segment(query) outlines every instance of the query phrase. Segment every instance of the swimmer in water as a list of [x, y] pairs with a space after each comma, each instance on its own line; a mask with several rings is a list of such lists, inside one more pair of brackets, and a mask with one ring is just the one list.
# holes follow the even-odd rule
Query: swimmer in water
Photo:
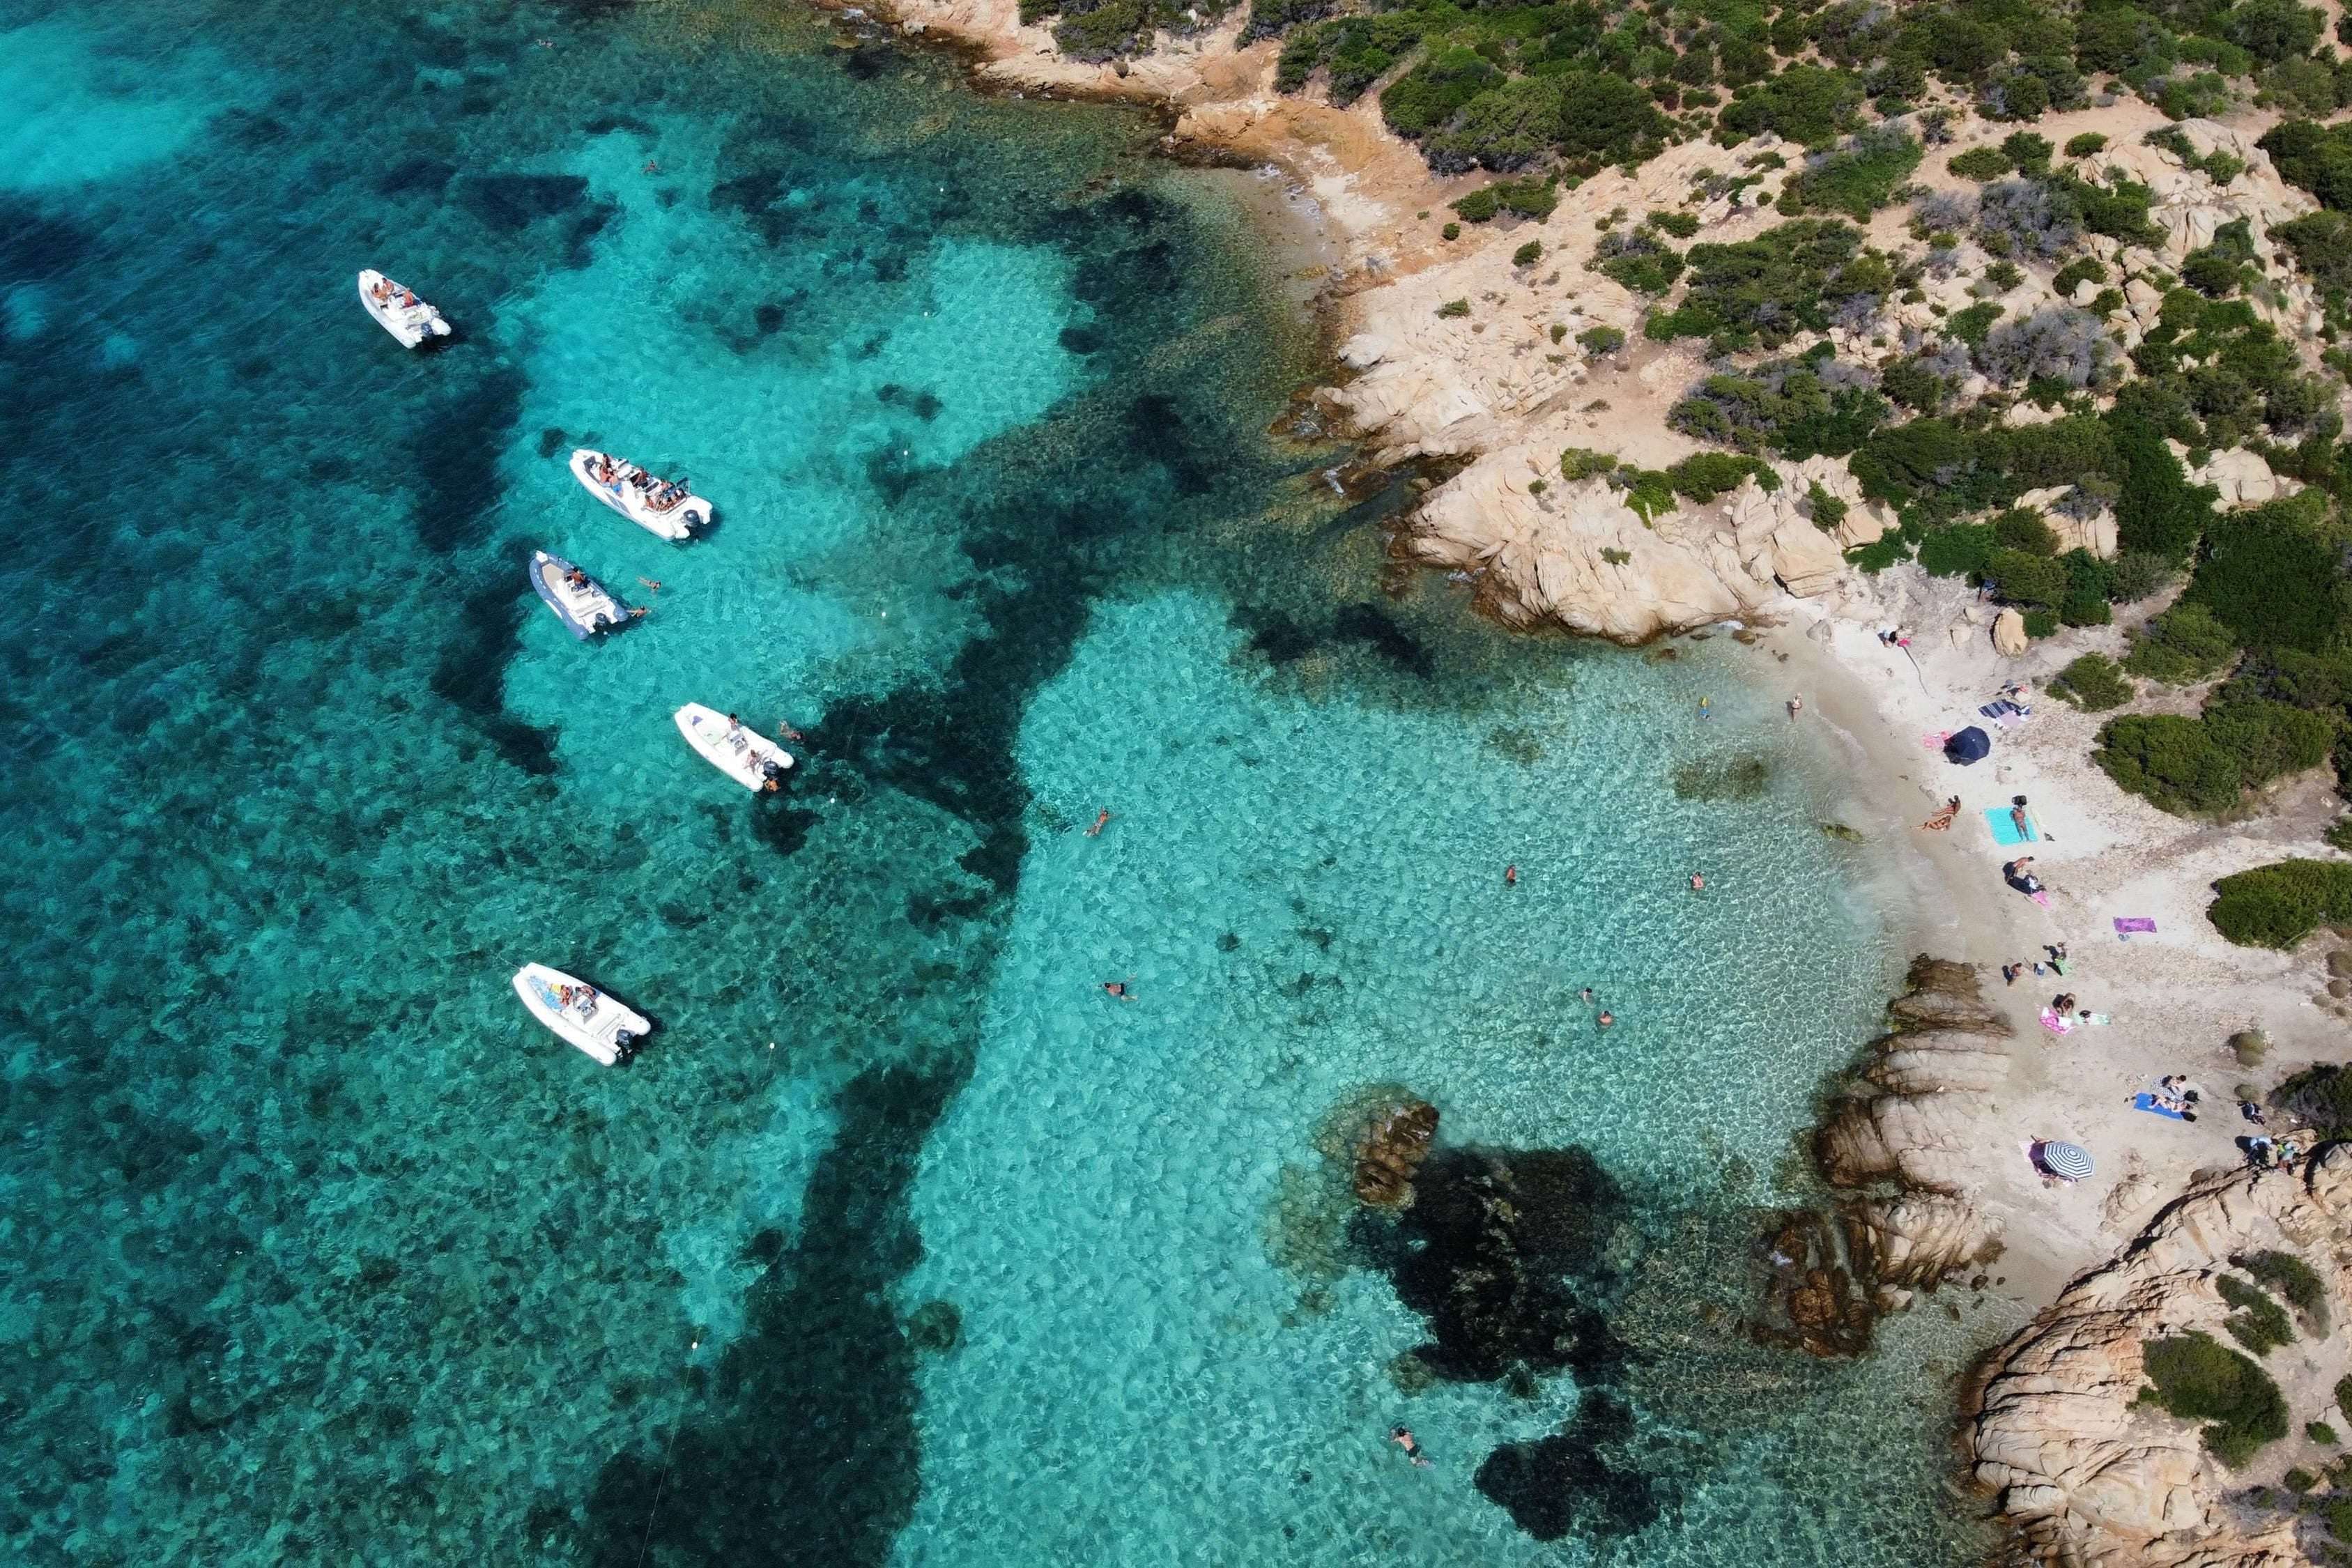
[[1400, 1446], [1414, 1465], [1419, 1468], [1430, 1468], [1431, 1462], [1422, 1452], [1416, 1439], [1408, 1428], [1401, 1425], [1392, 1428], [1390, 1438]]
[[1706, 885], [1703, 875], [1695, 872], [1690, 879], [1690, 885], [1693, 890], [1704, 890]]
[[1594, 999], [1594, 993], [1591, 987], [1586, 987], [1581, 990], [1580, 996], [1582, 1001], [1587, 1004], [1591, 1004]]
[[1515, 886], [1517, 881], [1517, 870], [1515, 863], [1507, 866], [1504, 880], [1507, 887]]
[[1124, 1002], [1132, 1002], [1136, 1000], [1129, 987], [1129, 982], [1111, 982], [1102, 984], [1102, 989], [1108, 994]]
[[1599, 1026], [1604, 1028], [1612, 1026], [1614, 1022], [1613, 1014], [1608, 1011], [1604, 1010], [1599, 1014], [1597, 1021]]
[[1086, 837], [1099, 837], [1107, 825], [1112, 818], [1112, 813], [1107, 809], [1102, 809], [1092, 826], [1086, 830]]
[[641, 575], [636, 579], [651, 592], [657, 593], [661, 590], [662, 584], [657, 581], [645, 578]]

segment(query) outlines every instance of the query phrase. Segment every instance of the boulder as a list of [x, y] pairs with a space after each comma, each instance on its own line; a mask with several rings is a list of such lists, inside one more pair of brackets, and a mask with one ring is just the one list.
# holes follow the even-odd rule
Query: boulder
[[1415, 1100], [1391, 1105], [1368, 1121], [1354, 1151], [1352, 1187], [1359, 1200], [1370, 1205], [1396, 1210], [1411, 1205], [1413, 1178], [1427, 1155], [1440, 1117], [1436, 1110], [1426, 1102]]
[[1393, 351], [1393, 346], [1387, 338], [1375, 333], [1362, 332], [1352, 336], [1339, 351], [1338, 358], [1351, 369], [1365, 370], [1385, 360]]
[[2242, 447], [2214, 453], [2204, 467], [2189, 475], [2192, 483], [2211, 485], [2219, 490], [2222, 505], [2246, 505], [2264, 503], [2289, 492], [2289, 485], [2273, 474], [2262, 456]]
[[1996, 652], [2006, 658], [2019, 658], [2027, 651], [2029, 641], [2021, 614], [2013, 607], [2001, 610], [1992, 627], [1991, 639]]

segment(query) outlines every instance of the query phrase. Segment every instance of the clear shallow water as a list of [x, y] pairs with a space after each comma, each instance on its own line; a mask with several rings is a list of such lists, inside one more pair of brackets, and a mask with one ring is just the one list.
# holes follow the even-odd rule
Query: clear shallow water
[[[14, 1136], [0, 1178], [0, 1531], [21, 1562], [1369, 1562], [1930, 1563], [1968, 1554], [1934, 1491], [1939, 1386], [1964, 1342], [1923, 1318], [1864, 1366], [1814, 1368], [1748, 1345], [1735, 1327], [1755, 1225], [1820, 1073], [1845, 1058], [1890, 977], [1890, 953], [1774, 714], [1707, 655], [1678, 666], [1492, 635], [1434, 583], [1383, 602], [1372, 521], [1334, 511], [1315, 474], [1334, 457], [1264, 437], [1314, 346], [1219, 183], [1149, 163], [1150, 123], [1099, 110], [973, 100], [949, 64], [859, 45], [809, 18], [699, 7], [312, 12], [256, 5], [0, 11], [0, 436], [55, 504], [11, 528], [3, 822], [20, 856], [0, 905], [14, 986], [0, 1017], [0, 1080]], [[1538, 1543], [1471, 1483], [1483, 1455], [1577, 1418], [1578, 1377], [1402, 1390], [1391, 1367], [1427, 1331], [1349, 1239], [1317, 1133], [1337, 1103], [1385, 1081], [1437, 1101], [1447, 1142], [1589, 1149], [1622, 1189], [1592, 1296], [1631, 1352], [1592, 1387], [1637, 1413], [1612, 1460], [1644, 1520]], [[595, 973], [667, 1026], [630, 1071], [601, 1073], [521, 1019], [505, 978], [527, 956]], [[560, 459], [587, 439], [691, 476], [723, 512], [710, 540], [673, 550], [590, 504]], [[809, 729], [807, 766], [787, 799], [754, 802], [695, 763], [667, 718], [689, 699]], [[522, 584], [532, 545], [568, 553], [654, 611], [608, 646], [574, 646]], [[362, 263], [422, 287], [464, 332], [444, 353], [403, 356], [351, 298]], [[1777, 760], [1781, 783], [1748, 804], [1678, 801], [1670, 772], [1737, 739]], [[954, 1349], [923, 1350], [901, 1326], [942, 1300], [961, 1317]], [[1403, 1418], [1441, 1459], [1415, 1473], [1379, 1436]], [[1622, 1020], [1603, 1037], [1575, 994], [1591, 983]]]

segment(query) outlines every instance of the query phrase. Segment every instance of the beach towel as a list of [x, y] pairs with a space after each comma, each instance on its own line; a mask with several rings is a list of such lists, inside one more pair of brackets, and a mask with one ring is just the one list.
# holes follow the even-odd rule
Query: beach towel
[[2045, 1007], [2040, 1012], [2040, 1020], [2042, 1026], [2053, 1033], [2063, 1037], [2070, 1033], [2075, 1026], [2070, 1019], [2063, 1018], [2053, 1009]]
[[2150, 917], [2114, 918], [2113, 926], [2118, 934], [2124, 936], [2136, 932], [2152, 933], [2157, 931], [2156, 921]]
[[1985, 816], [1997, 845], [2003, 847], [2041, 841], [2038, 828], [2029, 816], [2025, 832], [2021, 837], [2011, 816], [2011, 806], [1986, 808]]
[[1940, 751], [1951, 738], [1951, 731], [1925, 732], [1920, 739], [1924, 748], [1933, 751]]
[[2045, 890], [2036, 890], [2027, 895], [2038, 905], [2046, 909], [2050, 906], [2050, 898]]
[[2174, 1120], [2185, 1120], [2185, 1112], [2168, 1108], [2158, 1103], [2157, 1095], [2147, 1092], [2141, 1092], [2134, 1097], [2133, 1109]]
[[2095, 1013], [2084, 1013], [2078, 1015], [2078, 1019], [2081, 1024], [2092, 1026], [2106, 1026], [2112, 1024], [2112, 1015]]

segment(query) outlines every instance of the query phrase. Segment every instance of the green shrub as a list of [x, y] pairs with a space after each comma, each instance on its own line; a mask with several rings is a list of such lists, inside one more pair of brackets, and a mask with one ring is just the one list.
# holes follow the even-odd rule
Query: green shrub
[[1809, 483], [1806, 500], [1809, 515], [1816, 527], [1825, 531], [1833, 531], [1843, 523], [1849, 511], [1849, 504], [1826, 490], [1818, 480]]
[[1692, 275], [1683, 303], [1675, 311], [1653, 316], [1646, 330], [1652, 337], [1709, 336], [1726, 350], [1756, 345], [1774, 349], [1802, 331], [1826, 331], [1832, 310], [1843, 300], [1861, 294], [1886, 295], [1892, 291], [1893, 271], [1883, 258], [1861, 254], [1862, 235], [1849, 225], [1832, 220], [1802, 219], [1778, 226], [1755, 238], [1730, 244], [1699, 244], [1686, 254]]
[[1717, 140], [1728, 147], [1767, 130], [1810, 147], [1824, 147], [1853, 125], [1864, 93], [1862, 81], [1854, 73], [1795, 63], [1770, 79], [1739, 90], [1717, 116]]
[[1435, 313], [1441, 319], [1465, 318], [1471, 313], [1471, 308], [1467, 299], [1458, 299], [1444, 303], [1436, 309]]
[[1769, 466], [1757, 458], [1719, 452], [1703, 452], [1684, 459], [1666, 470], [1675, 491], [1702, 504], [1735, 489], [1752, 474], [1761, 489], [1769, 492], [1779, 489], [1780, 479]]
[[1841, 213], [1858, 221], [1867, 221], [1873, 212], [1889, 205], [1895, 190], [1904, 185], [1919, 165], [1924, 153], [1918, 142], [1898, 129], [1878, 128], [1853, 137], [1837, 151], [1814, 163], [1786, 184], [1782, 211], [1798, 211], [1808, 207]]
[[1586, 351], [1588, 357], [1598, 358], [1615, 352], [1623, 347], [1626, 341], [1624, 331], [1612, 326], [1601, 325], [1587, 329], [1577, 334], [1577, 341]]
[[1463, 220], [1481, 225], [1506, 212], [1538, 221], [1549, 217], [1558, 205], [1558, 189], [1551, 182], [1539, 176], [1498, 180], [1448, 204]]
[[2306, 1437], [2315, 1442], [2331, 1447], [2340, 1446], [2341, 1440], [2334, 1427], [2326, 1422], [2315, 1420], [2307, 1423], [2305, 1429]]
[[1136, 50], [1152, 27], [1149, 9], [1142, 0], [1105, 0], [1084, 13], [1072, 13], [1065, 6], [1064, 18], [1055, 28], [1055, 43], [1063, 53], [1076, 59], [1097, 62]]
[[2302, 1318], [2305, 1330], [2314, 1339], [2325, 1339], [2329, 1332], [2330, 1310], [2326, 1286], [2318, 1274], [2295, 1254], [2276, 1250], [2265, 1250], [2231, 1258], [2234, 1264], [2287, 1301]]
[[2055, 606], [2066, 598], [2069, 585], [2067, 570], [2054, 559], [2014, 549], [2000, 548], [1998, 544], [1983, 569], [1984, 577], [2004, 602], [2023, 606]]
[[2346, 626], [2345, 592], [2337, 568], [2338, 548], [2327, 531], [2328, 497], [2315, 489], [2255, 509], [2216, 519], [2208, 530], [2203, 554], [2184, 600], [2209, 609], [2242, 646], [2288, 647], [2315, 652], [2335, 643]]
[[2217, 1279], [2216, 1287], [2224, 1302], [2234, 1310], [2222, 1324], [2231, 1335], [2258, 1358], [2294, 1341], [2294, 1328], [2284, 1310], [2268, 1293], [2253, 1284], [2225, 1273]]
[[2058, 555], [2060, 541], [2042, 513], [2030, 508], [2012, 508], [1992, 519], [1995, 538], [2000, 547], [2047, 557]]
[[1514, 253], [1512, 262], [1515, 267], [1523, 268], [1529, 267], [1540, 258], [1543, 253], [1541, 241], [1531, 240], [1520, 246]]
[[1846, 551], [1844, 559], [1864, 574], [1874, 574], [1883, 571], [1906, 558], [1908, 550], [1900, 531], [1889, 531], [1873, 542]]
[[2329, 1531], [2338, 1542], [2352, 1543], [2352, 1498], [2339, 1496], [2330, 1500], [2324, 1511]]
[[2238, 650], [2235, 636], [2206, 606], [2196, 604], [2176, 604], [2172, 608], [2151, 619], [2136, 638], [2123, 667], [2132, 674], [2174, 685], [2190, 684], [2208, 679], [2235, 657]]
[[1612, 564], [1620, 565], [1630, 563], [1632, 556], [1630, 552], [1604, 546], [1599, 552], [1604, 562]]
[[1982, 183], [1998, 179], [2012, 172], [2015, 166], [2007, 154], [1996, 148], [1988, 146], [1973, 149], [1955, 155], [1947, 166], [1956, 175]]
[[2348, 1415], [2352, 1415], [2352, 1374], [2336, 1380], [2333, 1392], [2336, 1408]]
[[[2352, 863], [2297, 859], [2284, 861], [2228, 876], [2213, 884], [2217, 896], [2207, 910], [2209, 921], [2231, 942], [2238, 945], [2284, 950], [2293, 948], [2319, 926], [2352, 921]], [[2352, 1083], [2348, 1085], [2346, 1121], [2352, 1121]]]
[[2178, 574], [2171, 563], [2159, 556], [2138, 551], [2126, 551], [2119, 553], [2112, 564], [2112, 579], [2115, 602], [2121, 604], [2136, 603], [2167, 588]]
[[2064, 145], [2063, 152], [2069, 158], [2079, 158], [2092, 155], [2103, 150], [2107, 143], [2107, 136], [2098, 132], [2084, 132], [2072, 137]]
[[[2170, 715], [2127, 715], [2110, 721], [2101, 731], [2094, 760], [2122, 787], [2174, 814], [2213, 814], [2235, 805], [2245, 788], [2260, 786], [2283, 774], [2315, 766], [2327, 757], [2336, 727], [2329, 718], [2258, 699], [2213, 705], [2199, 719]], [[2270, 930], [2252, 910], [2270, 908], [2270, 900], [2258, 900], [2242, 913], [2232, 904], [2231, 918], [2242, 930]]]
[[2282, 1479], [2282, 1485], [2299, 1497], [2315, 1489], [2319, 1483], [2319, 1478], [2298, 1467], [2290, 1468]]
[[1981, 301], [1948, 316], [1943, 327], [1951, 336], [1973, 348], [1981, 346], [1991, 327], [2003, 315], [2002, 308], [1994, 301]]
[[1442, 238], [1448, 241], [1458, 240], [1461, 231], [1460, 223], [1449, 221], [1444, 225], [1441, 230]]
[[1563, 478], [1571, 483], [1614, 471], [1620, 465], [1618, 458], [1612, 454], [1580, 447], [1569, 447], [1563, 451], [1560, 462]]
[[1381, 96], [1381, 110], [1391, 130], [1410, 140], [1416, 139], [1445, 123], [1483, 90], [1504, 80], [1504, 73], [1473, 48], [1457, 45], [1435, 48], [1420, 63], [1390, 86]]
[[2154, 1386], [2154, 1402], [2177, 1417], [2207, 1423], [2201, 1434], [2203, 1445], [2220, 1462], [2232, 1468], [2242, 1468], [2263, 1446], [2287, 1435], [2286, 1405], [2275, 1384], [2257, 1363], [2203, 1333], [2193, 1331], [2156, 1340], [2146, 1346], [2145, 1369]]
[[1986, 524], [1951, 524], [1927, 531], [1920, 542], [1917, 558], [1922, 567], [1934, 575], [1973, 576], [1984, 574], [1997, 546], [1992, 527]]
[[1664, 293], [1685, 268], [1681, 256], [1645, 230], [1604, 235], [1595, 248], [1592, 268], [1633, 291], [1654, 295]]
[[2076, 658], [2060, 672], [2051, 686], [2053, 693], [2088, 711], [2103, 711], [2121, 706], [2136, 697], [2136, 689], [2111, 659], [2093, 652]]
[[2313, 195], [2324, 207], [2336, 211], [2352, 207], [2352, 125], [2326, 126], [2308, 120], [2289, 120], [2276, 125], [2258, 141], [2256, 147], [2269, 154], [2282, 179]]
[[1645, 220], [1647, 225], [1676, 238], [1688, 239], [1696, 235], [1700, 226], [1699, 218], [1692, 213], [1666, 211], [1650, 213]]
[[2030, 638], [2043, 638], [2055, 635], [2061, 624], [2057, 611], [2042, 608], [2025, 610], [2021, 617], [2023, 630]]
[[2084, 282], [2106, 283], [2109, 274], [2105, 266], [2094, 258], [2081, 257], [2068, 262], [2054, 274], [2053, 280], [2053, 290], [2063, 299], [2071, 299], [2077, 287]]

